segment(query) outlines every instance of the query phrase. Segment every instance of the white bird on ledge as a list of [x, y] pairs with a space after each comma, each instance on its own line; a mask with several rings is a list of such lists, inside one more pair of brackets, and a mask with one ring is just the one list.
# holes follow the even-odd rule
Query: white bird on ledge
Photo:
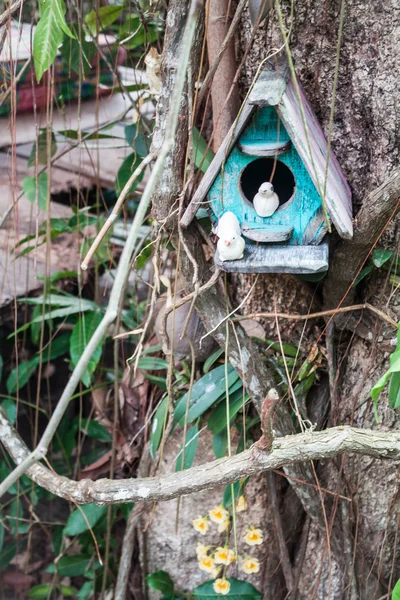
[[235, 214], [229, 211], [222, 215], [218, 222], [216, 234], [219, 238], [217, 245], [219, 258], [221, 262], [240, 259], [243, 258], [243, 253], [245, 245], [245, 242], [241, 235], [241, 231], [239, 222]]
[[279, 196], [274, 192], [274, 188], [272, 183], [268, 182], [263, 182], [259, 188], [258, 193], [254, 196], [253, 203], [255, 209], [259, 217], [268, 217], [272, 216], [279, 206]]

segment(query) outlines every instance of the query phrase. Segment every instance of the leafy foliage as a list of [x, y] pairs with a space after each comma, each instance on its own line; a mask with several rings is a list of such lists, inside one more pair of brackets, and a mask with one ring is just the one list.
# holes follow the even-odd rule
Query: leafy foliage
[[64, 34], [74, 37], [66, 22], [65, 17], [66, 9], [64, 0], [52, 0], [50, 2], [43, 0], [39, 0], [41, 12], [41, 16], [34, 35], [33, 46], [33, 55], [37, 81], [40, 82], [43, 75], [53, 63], [56, 57], [59, 45], [61, 44]]
[[400, 407], [400, 326], [397, 337], [397, 345], [395, 350], [389, 358], [390, 366], [388, 370], [382, 376], [371, 389], [371, 396], [374, 402], [375, 416], [377, 423], [378, 421], [377, 406], [377, 402], [381, 392], [383, 391], [389, 381], [390, 381], [389, 390], [389, 402], [391, 407], [395, 409]]
[[22, 185], [24, 193], [27, 198], [31, 203], [35, 203], [37, 198], [38, 205], [41, 210], [45, 211], [47, 208], [49, 199], [48, 192], [48, 177], [46, 171], [39, 174], [37, 179], [34, 177], [28, 176], [23, 179]]

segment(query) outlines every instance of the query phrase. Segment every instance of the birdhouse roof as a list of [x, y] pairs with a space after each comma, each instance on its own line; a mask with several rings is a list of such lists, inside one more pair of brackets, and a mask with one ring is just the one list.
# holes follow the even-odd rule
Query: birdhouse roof
[[291, 76], [286, 60], [281, 59], [275, 63], [268, 63], [260, 74], [241, 109], [236, 120], [215, 156], [184, 214], [181, 221], [183, 227], [188, 226], [206, 196], [221, 168], [249, 121], [256, 107], [267, 106], [274, 106], [293, 144], [304, 164], [338, 233], [345, 238], [349, 238], [353, 235], [351, 191], [333, 152], [328, 150], [328, 143], [299, 81]]

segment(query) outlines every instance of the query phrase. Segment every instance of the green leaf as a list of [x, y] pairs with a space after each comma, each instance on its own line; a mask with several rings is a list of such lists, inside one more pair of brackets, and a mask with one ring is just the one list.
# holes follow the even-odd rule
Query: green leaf
[[158, 28], [154, 26], [154, 24], [149, 23], [146, 31], [142, 26], [124, 45], [127, 49], [132, 50], [141, 46], [147, 46], [157, 40], [159, 36], [159, 32]]
[[[218, 399], [224, 394], [226, 389], [225, 374], [225, 365], [223, 364], [213, 370], [205, 375], [193, 385], [190, 401], [188, 416], [188, 423], [192, 422], [204, 413]], [[182, 425], [184, 420], [189, 393], [186, 393], [178, 402], [174, 412], [174, 420]], [[228, 388], [240, 378], [231, 365], [228, 365]]]
[[227, 449], [227, 429], [225, 428], [219, 433], [214, 435], [212, 443], [215, 456], [217, 459], [225, 456]]
[[63, 529], [62, 525], [55, 525], [52, 531], [52, 543], [54, 552], [57, 557], [60, 554], [62, 546], [63, 538]]
[[[225, 402], [221, 402], [214, 410], [211, 414], [208, 420], [208, 427], [215, 435], [227, 428], [227, 416], [226, 399]], [[240, 389], [229, 395], [229, 409], [230, 423], [239, 411], [246, 403], [249, 399], [249, 395], [243, 394], [243, 388]]]
[[400, 408], [400, 372], [396, 372], [391, 375], [389, 387], [389, 394], [388, 394], [390, 406], [394, 409]]
[[70, 341], [71, 333], [70, 332], [60, 335], [53, 339], [50, 345], [46, 347], [43, 353], [43, 361], [55, 360], [55, 359], [68, 354], [70, 345]]
[[371, 396], [375, 403], [377, 401], [380, 394], [383, 390], [385, 387], [391, 376], [391, 375], [390, 371], [387, 371], [378, 381], [373, 387], [371, 390]]
[[83, 429], [89, 437], [105, 442], [112, 442], [112, 436], [102, 424], [94, 420], [82, 419], [81, 423], [82, 427], [82, 431]]
[[354, 287], [358, 285], [369, 273], [373, 270], [374, 266], [372, 263], [370, 263], [363, 268], [355, 280], [352, 287]]
[[174, 584], [168, 573], [164, 571], [160, 570], [146, 576], [147, 584], [154, 589], [161, 592], [164, 596], [168, 598], [172, 598], [174, 593]]
[[[299, 351], [297, 347], [291, 344], [286, 343], [282, 343], [282, 347], [284, 355], [290, 357], [294, 358], [298, 355]], [[264, 340], [266, 341], [268, 345], [268, 349], [271, 349], [281, 354], [281, 346], [279, 342], [275, 342], [272, 340], [268, 339]]]
[[[185, 444], [184, 459], [182, 462], [183, 457], [183, 444], [180, 448], [180, 453], [176, 462], [176, 472], [183, 470], [189, 469], [192, 465], [194, 460], [197, 448], [199, 439], [199, 432], [198, 423], [197, 423], [186, 432]], [[182, 467], [182, 463], [183, 461], [183, 469]]]
[[69, 586], [63, 585], [61, 584], [59, 589], [63, 597], [70, 597], [75, 595], [76, 594], [76, 590], [73, 588]]
[[399, 579], [396, 584], [392, 592], [392, 596], [391, 600], [400, 600], [400, 579]]
[[393, 258], [393, 254], [394, 254], [392, 250], [382, 249], [377, 249], [373, 252], [372, 256], [372, 260], [374, 265], [379, 268], [389, 260]]
[[148, 145], [145, 137], [141, 131], [138, 131], [138, 128], [136, 124], [133, 124], [125, 126], [124, 131], [125, 137], [128, 143], [140, 157], [144, 158], [148, 153]]
[[[85, 574], [89, 566], [93, 564], [93, 556], [86, 554], [78, 554], [61, 557], [57, 564], [52, 563], [45, 571], [49, 573], [58, 573], [60, 577], [74, 577]], [[95, 562], [95, 568], [100, 567], [97, 559]]]
[[53, 294], [48, 295], [41, 295], [37, 297], [33, 298], [25, 297], [18, 300], [19, 302], [23, 302], [29, 304], [37, 304], [41, 305], [44, 303], [49, 306], [58, 306], [73, 307], [77, 309], [77, 311], [96, 310], [100, 307], [94, 302], [72, 296]]
[[223, 500], [222, 502], [225, 507], [228, 507], [232, 505], [232, 486], [233, 488], [233, 495], [235, 504], [240, 495], [242, 495], [245, 487], [250, 477], [246, 477], [242, 479], [226, 486], [223, 496]]
[[168, 397], [165, 397], [159, 406], [153, 418], [151, 431], [150, 438], [150, 451], [152, 458], [155, 458], [156, 453], [159, 447], [164, 429], [165, 417], [168, 405]]
[[[133, 173], [141, 163], [142, 159], [139, 154], [134, 152], [130, 154], [125, 158], [118, 171], [115, 184], [115, 191], [118, 197], [119, 196]], [[138, 177], [130, 188], [129, 193], [135, 190], [137, 186], [142, 180], [144, 176], [144, 170]]]
[[33, 144], [30, 156], [28, 162], [28, 167], [34, 166], [36, 163], [36, 155], [37, 153], [38, 163], [43, 165], [47, 165], [48, 159], [53, 157], [56, 153], [57, 149], [57, 144], [55, 136], [53, 132], [51, 132], [50, 137], [50, 147], [48, 150], [47, 137], [47, 129], [43, 128], [45, 129], [40, 129], [39, 134], [37, 139], [37, 143]]
[[214, 157], [214, 152], [210, 149], [206, 150], [208, 145], [207, 143], [196, 127], [193, 127], [192, 132], [193, 136], [194, 156], [195, 166], [205, 173], [212, 161]]
[[315, 283], [313, 282], [318, 282], [325, 278], [328, 272], [329, 271], [323, 271], [323, 272], [307, 274], [297, 274], [297, 277], [302, 280], [305, 281]]
[[28, 593], [28, 598], [31, 598], [37, 600], [50, 598], [55, 585], [51, 584], [40, 584], [31, 588]]
[[[227, 578], [227, 580], [230, 584], [230, 589], [229, 593], [223, 596], [223, 598], [229, 598], [229, 600], [256, 600], [262, 597], [263, 594], [261, 593], [250, 583], [232, 578]], [[214, 581], [208, 581], [195, 588], [192, 593], [194, 597], [203, 600], [214, 600], [218, 598], [222, 599], [221, 595], [216, 593], [213, 588]]]
[[46, 211], [48, 204], [48, 177], [46, 171], [39, 174], [37, 181], [35, 177], [25, 177], [22, 182], [22, 186], [24, 193], [27, 198], [31, 203], [35, 203], [37, 198], [39, 209]]
[[204, 363], [203, 368], [203, 372], [204, 374], [208, 373], [213, 365], [224, 352], [224, 349], [220, 348], [208, 357]]
[[15, 541], [11, 541], [13, 542], [9, 543], [1, 550], [0, 555], [0, 571], [3, 571], [9, 564], [16, 554], [16, 550], [17, 546]]
[[68, 35], [72, 35], [65, 21], [65, 16], [66, 8], [63, 0], [52, 0], [51, 1], [40, 0], [40, 5], [42, 13], [34, 34], [33, 45], [33, 54], [36, 77], [39, 84], [43, 75], [53, 63], [56, 57], [58, 51], [58, 47], [61, 43], [63, 38], [63, 33], [67, 33]]
[[167, 387], [165, 378], [164, 378], [149, 374], [148, 372], [144, 372], [143, 374], [145, 378], [155, 385], [157, 385], [161, 390], [166, 391], [167, 391]]
[[5, 399], [1, 404], [1, 406], [8, 419], [12, 425], [15, 425], [16, 420], [17, 412], [16, 402], [14, 400], [10, 399]]
[[[70, 340], [70, 353], [72, 364], [75, 367], [93, 334], [103, 318], [101, 312], [93, 312], [81, 315], [72, 332]], [[100, 342], [92, 356], [88, 364], [88, 366], [81, 378], [82, 381], [86, 387], [90, 387], [91, 376], [94, 372], [101, 357], [103, 344], [104, 343]]]
[[109, 5], [100, 7], [98, 10], [92, 10], [85, 16], [85, 21], [92, 35], [95, 36], [98, 32], [107, 27], [116, 21], [122, 12], [124, 7], [122, 6], [116, 6]]
[[30, 528], [30, 523], [23, 521], [23, 508], [22, 503], [20, 498], [16, 498], [12, 503], [10, 509], [8, 517], [10, 528], [13, 531], [14, 535], [26, 533]]
[[[79, 508], [75, 508], [69, 516], [63, 531], [63, 535], [68, 536], [76, 536], [86, 531], [90, 528], [92, 528], [107, 514], [108, 506], [100, 506], [94, 503], [84, 505]], [[85, 515], [86, 521], [83, 515]]]
[[77, 595], [78, 600], [86, 600], [89, 598], [93, 591], [94, 586], [94, 582], [92, 581], [86, 581], [83, 585], [79, 591]]
[[144, 357], [139, 359], [138, 364], [138, 369], [149, 370], [167, 370], [169, 365], [167, 361], [161, 358], [153, 357]]
[[298, 384], [296, 386], [294, 390], [295, 396], [306, 396], [307, 393], [314, 383], [316, 375], [314, 370], [309, 376], [308, 376], [304, 379]]
[[19, 363], [18, 367], [14, 368], [10, 373], [6, 381], [6, 387], [9, 394], [14, 394], [17, 390], [22, 388], [26, 385], [28, 381], [35, 371], [40, 361], [40, 357], [35, 357], [31, 359]]

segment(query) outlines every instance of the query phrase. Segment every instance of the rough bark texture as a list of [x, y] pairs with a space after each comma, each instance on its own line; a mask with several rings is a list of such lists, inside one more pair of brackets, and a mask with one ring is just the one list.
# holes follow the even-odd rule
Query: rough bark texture
[[[346, 496], [350, 501], [333, 496], [325, 497], [324, 506], [330, 533], [330, 548], [323, 527], [324, 517], [319, 505], [319, 517], [308, 520], [290, 485], [281, 485], [278, 490], [283, 527], [298, 588], [295, 600], [358, 600], [377, 600], [392, 589], [400, 575], [398, 541], [398, 465], [366, 457], [345, 456], [317, 465], [318, 480], [322, 486]], [[355, 215], [371, 193], [391, 177], [399, 164], [400, 98], [398, 82], [400, 74], [400, 10], [397, 0], [347, 0], [346, 6], [332, 142], [332, 147], [352, 188]], [[340, 374], [334, 380], [328, 419], [329, 425], [347, 424], [386, 431], [400, 429], [399, 413], [389, 408], [386, 394], [382, 395], [379, 407], [380, 424], [375, 424], [369, 390], [387, 367], [390, 344], [384, 341], [385, 329], [374, 321], [366, 339], [339, 334], [333, 342]], [[324, 129], [328, 134], [340, 9], [339, 1], [294, 0], [294, 24], [290, 42], [298, 75]], [[278, 310], [303, 312], [318, 309], [322, 303], [321, 284], [316, 290], [292, 276], [260, 276], [243, 312], [271, 311], [276, 303]], [[192, 517], [205, 513], [210, 495], [183, 505], [179, 537], [174, 538], [168, 571], [178, 581], [184, 571], [183, 589], [195, 586], [200, 579], [192, 548], [177, 557], [178, 548], [193, 531], [185, 528]], [[272, 47], [277, 48], [282, 42], [276, 16], [270, 15], [267, 36], [264, 24], [258, 33], [241, 75], [242, 92], [248, 89], [260, 62]], [[361, 286], [361, 300], [370, 302], [395, 318], [400, 318], [399, 297], [389, 284], [386, 274], [375, 271], [372, 279]], [[256, 584], [268, 598], [287, 598], [287, 591], [279, 561], [278, 544], [269, 545], [267, 575]], [[154, 522], [146, 531], [152, 558], [161, 552], [166, 539], [158, 541], [160, 526], [171, 521], [174, 507], [157, 505]], [[264, 522], [263, 528], [269, 539], [273, 539], [274, 528], [270, 518], [271, 510], [265, 488], [256, 482], [248, 495], [257, 503], [257, 519]], [[301, 341], [305, 345], [318, 338], [324, 326], [322, 322], [303, 331], [303, 325], [282, 323], [281, 334], [285, 341]], [[254, 276], [244, 276], [229, 280], [234, 305], [243, 299], [254, 281]], [[246, 12], [243, 16], [236, 47], [239, 64], [251, 35], [250, 20]], [[328, 282], [338, 277], [351, 282], [352, 274], [341, 257], [341, 247]], [[344, 284], [336, 289], [334, 281], [326, 284], [325, 305], [335, 306], [339, 303]], [[384, 246], [396, 249], [398, 244], [396, 219], [383, 235]], [[370, 222], [370, 247], [380, 232]], [[203, 317], [210, 320], [210, 303], [204, 297]], [[365, 244], [357, 255], [358, 265], [369, 248]], [[287, 19], [290, 11], [290, 2], [284, 1], [282, 8]], [[276, 337], [276, 327], [268, 322], [268, 335]], [[169, 463], [175, 454], [167, 448], [164, 462]], [[340, 544], [340, 552], [335, 551], [335, 543]], [[198, 304], [200, 315], [202, 311], [201, 299]]]

